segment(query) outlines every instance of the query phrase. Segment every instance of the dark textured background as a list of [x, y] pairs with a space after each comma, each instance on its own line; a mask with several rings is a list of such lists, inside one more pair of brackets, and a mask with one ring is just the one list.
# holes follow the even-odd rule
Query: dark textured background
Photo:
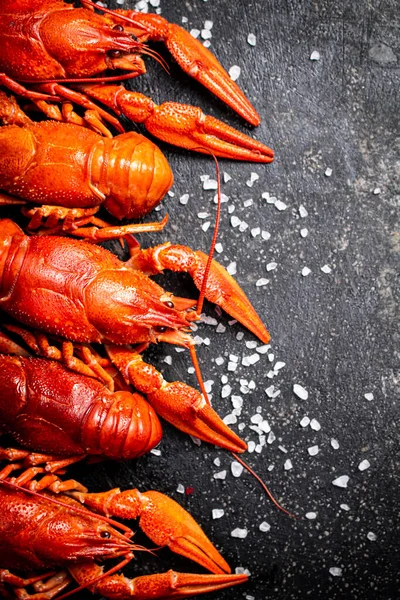
[[[222, 189], [235, 207], [234, 214], [250, 225], [244, 234], [233, 228], [224, 203], [220, 238], [224, 249], [218, 258], [225, 266], [236, 259], [238, 279], [271, 331], [274, 358], [287, 364], [272, 381], [266, 377], [271, 365], [266, 354], [253, 367], [240, 366], [235, 373], [227, 373], [227, 360], [220, 368], [214, 362], [217, 356], [253, 354], [244, 343], [255, 338], [238, 325], [230, 327], [225, 316], [217, 319], [228, 327], [224, 334], [217, 334], [214, 327], [200, 323], [198, 334], [212, 341], [198, 349], [205, 380], [213, 379], [213, 405], [222, 417], [233, 410], [229, 398], [220, 399], [221, 377], [226, 372], [234, 394], [242, 395], [245, 403], [239, 421], [245, 423], [244, 438], [258, 440], [248, 426], [258, 405], [278, 439], [258, 453], [246, 454], [246, 460], [264, 478], [282, 504], [300, 517], [296, 521], [284, 516], [268, 501], [255, 481], [246, 473], [236, 480], [230, 473], [231, 456], [206, 444], [199, 446], [167, 424], [159, 456], [149, 455], [135, 462], [79, 468], [82, 477], [95, 491], [114, 486], [158, 489], [176, 499], [199, 521], [233, 567], [242, 566], [252, 573], [248, 584], [211, 595], [210, 599], [296, 600], [306, 598], [396, 600], [399, 596], [399, 522], [398, 518], [399, 446], [398, 373], [394, 350], [398, 342], [396, 289], [400, 240], [396, 231], [396, 202], [398, 198], [399, 139], [396, 135], [400, 49], [398, 33], [399, 17], [395, 1], [313, 1], [161, 0], [162, 16], [177, 23], [186, 15], [188, 29], [202, 29], [205, 19], [213, 20], [211, 48], [226, 68], [239, 64], [242, 70], [239, 82], [261, 115], [262, 125], [252, 132], [242, 120], [172, 64], [170, 77], [148, 59], [148, 75], [130, 84], [158, 101], [173, 100], [196, 105], [275, 148], [276, 162], [267, 166], [221, 161], [221, 168], [233, 177]], [[175, 173], [174, 198], [166, 198], [157, 217], [168, 212], [171, 220], [162, 235], [141, 237], [144, 245], [169, 239], [207, 250], [213, 231], [203, 232], [197, 212], [214, 212], [213, 192], [202, 190], [201, 173], [215, 177], [212, 160], [162, 145]], [[160, 344], [146, 355], [172, 380], [181, 379], [196, 386], [187, 354], [177, 354], [174, 349]], [[142, 554], [124, 571], [128, 575], [174, 569], [197, 571], [196, 567], [163, 551], [158, 558]], [[183, 294], [194, 293], [188, 277], [167, 277], [168, 286]], [[265, 190], [289, 206], [283, 213], [260, 197]], [[305, 414], [320, 421], [320, 432], [298, 424]], [[301, 401], [292, 392], [293, 383], [300, 383], [309, 391], [308, 401]], [[257, 387], [247, 395], [240, 394], [240, 377], [255, 381]], [[268, 242], [251, 236], [250, 229], [259, 226], [272, 234]], [[332, 480], [346, 473], [350, 478], [347, 490], [332, 486]], [[246, 539], [233, 539], [229, 533], [237, 527], [249, 529]], [[282, 394], [271, 401], [264, 391], [272, 383]], [[193, 488], [193, 494], [185, 496], [175, 492], [179, 483]], [[212, 521], [212, 508], [225, 508], [223, 518]], [[260, 176], [251, 189], [245, 184], [252, 171]], [[213, 474], [227, 467], [226, 481], [214, 480]], [[330, 576], [330, 567], [342, 567], [342, 577]], [[258, 530], [262, 520], [272, 525], [268, 534]], [[368, 458], [371, 467], [360, 473], [358, 464]], [[265, 265], [274, 260], [279, 266], [267, 275]], [[306, 449], [318, 444], [320, 452], [311, 458]], [[256, 48], [247, 44], [247, 34], [256, 34]], [[255, 281], [268, 276], [268, 286], [256, 288]], [[185, 207], [177, 199], [186, 192], [191, 196]], [[310, 61], [312, 50], [320, 51], [321, 61]], [[309, 216], [300, 220], [298, 210], [303, 204]], [[307, 278], [299, 274], [304, 265], [313, 271]], [[304, 518], [309, 510], [318, 513], [315, 521]], [[331, 437], [340, 441], [339, 450], [331, 448]], [[171, 367], [162, 362], [167, 354], [174, 358]], [[327, 263], [333, 268], [329, 275], [319, 269]], [[251, 197], [255, 204], [245, 209], [242, 202]], [[305, 239], [299, 235], [303, 226], [310, 232]], [[334, 170], [330, 178], [323, 175], [327, 166]], [[363, 396], [369, 391], [375, 395], [370, 403]], [[367, 540], [367, 532], [376, 533], [376, 541]], [[217, 456], [222, 460], [220, 469], [212, 463]], [[283, 470], [288, 457], [294, 468]], [[207, 306], [208, 314], [216, 317], [213, 306]], [[351, 509], [347, 512], [339, 507], [344, 503]]]

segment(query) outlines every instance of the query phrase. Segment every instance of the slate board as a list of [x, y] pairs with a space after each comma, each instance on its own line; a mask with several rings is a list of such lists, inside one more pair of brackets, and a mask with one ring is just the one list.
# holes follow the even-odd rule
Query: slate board
[[[198, 348], [205, 380], [213, 380], [213, 405], [223, 417], [233, 411], [230, 398], [221, 399], [221, 376], [227, 373], [232, 393], [244, 397], [244, 406], [238, 422], [245, 423], [244, 439], [258, 441], [258, 435], [248, 428], [259, 406], [277, 438], [259, 453], [247, 454], [245, 459], [267, 483], [280, 502], [299, 517], [294, 521], [278, 511], [266, 498], [256, 481], [245, 473], [235, 480], [230, 473], [231, 456], [206, 444], [197, 447], [189, 438], [165, 424], [160, 456], [149, 455], [131, 463], [107, 463], [75, 470], [94, 492], [114, 486], [157, 489], [176, 499], [198, 520], [233, 568], [246, 567], [251, 574], [248, 584], [207, 596], [218, 600], [257, 599], [296, 600], [307, 598], [396, 600], [399, 596], [399, 522], [398, 518], [399, 450], [398, 365], [394, 350], [398, 339], [398, 296], [399, 236], [397, 228], [399, 139], [397, 134], [399, 63], [398, 15], [395, 1], [312, 2], [215, 0], [182, 2], [161, 0], [162, 16], [177, 23], [187, 16], [186, 29], [203, 29], [205, 19], [213, 20], [211, 48], [225, 67], [241, 66], [240, 84], [262, 116], [261, 126], [254, 130], [177, 68], [161, 47], [157, 47], [172, 65], [170, 77], [154, 62], [147, 60], [149, 74], [130, 84], [159, 103], [168, 99], [193, 104], [275, 148], [277, 160], [270, 166], [221, 161], [221, 166], [233, 179], [222, 186], [230, 201], [224, 207], [219, 240], [224, 249], [217, 259], [226, 266], [237, 261], [237, 279], [270, 329], [272, 362], [264, 354], [256, 365], [226, 372], [229, 353], [241, 357], [255, 353], [244, 344], [255, 339], [239, 325], [229, 326], [227, 316], [217, 317], [227, 330], [221, 335], [210, 325], [200, 325], [197, 333], [211, 342]], [[202, 231], [198, 212], [214, 212], [213, 192], [202, 190], [201, 174], [215, 175], [211, 159], [161, 145], [175, 172], [174, 198], [166, 198], [157, 217], [168, 212], [171, 220], [162, 235], [142, 237], [143, 245], [169, 240], [207, 250], [213, 230]], [[167, 378], [196, 385], [188, 356], [162, 344], [146, 354], [162, 370]], [[127, 576], [169, 569], [199, 571], [194, 565], [163, 550], [158, 559], [138, 552], [136, 562], [123, 570]], [[181, 294], [195, 293], [188, 277], [168, 276], [162, 281]], [[250, 227], [242, 233], [231, 226], [227, 206]], [[260, 197], [266, 191], [288, 206], [283, 212]], [[320, 422], [320, 431], [298, 425], [305, 415]], [[332, 481], [342, 474], [350, 477], [347, 490], [332, 486]], [[310, 392], [305, 402], [292, 393], [296, 382]], [[255, 381], [255, 390], [242, 394], [239, 378]], [[272, 381], [267, 374], [278, 360], [286, 365]], [[257, 227], [272, 234], [268, 241], [251, 235], [250, 230]], [[237, 527], [249, 529], [246, 539], [233, 539], [230, 534]], [[270, 400], [264, 390], [272, 384], [281, 394]], [[225, 514], [220, 520], [211, 519], [212, 508], [224, 508]], [[178, 483], [194, 489], [190, 495], [177, 494]], [[226, 468], [229, 473], [224, 481], [213, 479], [213, 474]], [[246, 183], [252, 171], [260, 176], [251, 189]], [[248, 33], [256, 34], [256, 47], [247, 44]], [[366, 458], [371, 466], [362, 473], [357, 467]], [[186, 207], [178, 202], [184, 193], [191, 194]], [[342, 568], [342, 576], [331, 576], [329, 568]], [[255, 287], [258, 279], [268, 277], [266, 287]], [[310, 457], [307, 448], [318, 445], [319, 453]], [[308, 217], [299, 218], [299, 205], [306, 207]], [[264, 520], [271, 526], [268, 532], [258, 530]], [[309, 60], [314, 50], [320, 52], [320, 61]], [[267, 274], [266, 264], [276, 262], [277, 268]], [[312, 270], [306, 278], [300, 274], [305, 265]], [[308, 512], [318, 513], [315, 520], [304, 518]], [[325, 264], [333, 269], [328, 275], [320, 270]], [[220, 355], [226, 360], [221, 367], [214, 362]], [[245, 209], [243, 201], [253, 198], [253, 205]], [[216, 316], [212, 305], [206, 306], [207, 314]], [[164, 361], [168, 354], [174, 358], [170, 367]], [[340, 443], [336, 451], [331, 445], [332, 437]], [[302, 228], [309, 230], [306, 238], [299, 235]], [[369, 531], [376, 535], [376, 542], [368, 539]], [[283, 468], [289, 458], [293, 468]]]

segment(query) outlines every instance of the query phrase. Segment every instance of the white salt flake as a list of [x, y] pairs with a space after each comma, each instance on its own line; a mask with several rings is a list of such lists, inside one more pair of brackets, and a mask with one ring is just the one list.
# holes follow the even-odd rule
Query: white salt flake
[[271, 431], [271, 428], [268, 422], [269, 421], [263, 420], [259, 425], [260, 428], [263, 432], [268, 433]]
[[262, 415], [258, 413], [258, 414], [253, 415], [250, 420], [252, 423], [257, 424], [261, 423], [263, 419]]
[[249, 227], [248, 223], [244, 222], [246, 221], [241, 221], [241, 223], [239, 225], [239, 230], [240, 232], [244, 232]]
[[178, 484], [178, 486], [176, 490], [178, 493], [183, 494], [185, 492], [185, 488], [182, 484]]
[[259, 179], [259, 175], [257, 173], [253, 172], [251, 172], [250, 178], [246, 181], [246, 184], [248, 187], [252, 187], [255, 181], [256, 181]]
[[302, 205], [300, 205], [299, 208], [299, 214], [301, 218], [304, 218], [308, 216], [308, 212], [304, 206]]
[[254, 238], [261, 234], [261, 228], [259, 227], [258, 227], [251, 229], [251, 232], [250, 232], [253, 238], [254, 236]]
[[298, 384], [294, 384], [293, 386], [293, 390], [294, 394], [302, 400], [307, 400], [309, 395], [307, 390], [305, 388]]
[[238, 364], [237, 362], [229, 361], [227, 367], [227, 368], [229, 372], [233, 372], [236, 371]]
[[255, 442], [251, 440], [251, 441], [248, 442], [248, 451], [249, 453], [253, 453], [255, 449], [256, 444], [255, 443]]
[[367, 469], [371, 466], [369, 461], [366, 459], [365, 459], [358, 465], [358, 469], [361, 471], [363, 471]]
[[340, 446], [338, 441], [336, 439], [332, 438], [330, 442], [333, 449], [338, 450]]
[[293, 467], [292, 461], [289, 459], [287, 459], [284, 464], [284, 470], [291, 470]]
[[150, 451], [153, 455], [157, 456], [161, 456], [161, 450], [157, 448], [154, 448]]
[[220, 254], [220, 252], [221, 254], [223, 250], [223, 246], [222, 244], [218, 242], [215, 246], [215, 251]]
[[243, 206], [246, 208], [247, 208], [253, 205], [254, 202], [252, 198], [248, 199], [243, 202]]
[[226, 267], [227, 272], [231, 275], [235, 275], [237, 272], [237, 265], [236, 261], [232, 262]]
[[224, 385], [221, 391], [221, 396], [222, 398], [226, 398], [231, 394], [232, 390], [231, 386], [228, 384], [226, 385]]
[[332, 271], [331, 267], [330, 266], [326, 264], [327, 265], [325, 265], [321, 267], [321, 271], [327, 274], [331, 273]]
[[[228, 202], [230, 198], [225, 194], [221, 193], [221, 205], [222, 203], [226, 203]], [[218, 194], [216, 194], [213, 199], [214, 204], [218, 204], [219, 199]]]
[[381, 188], [377, 187], [373, 190], [373, 194], [375, 195], [379, 195], [381, 192]]
[[203, 182], [203, 189], [206, 190], [217, 190], [218, 188], [218, 184], [216, 180], [210, 179], [208, 179]]
[[242, 408], [243, 404], [243, 398], [240, 396], [234, 395], [231, 397], [231, 401], [234, 408], [237, 409]]
[[272, 444], [276, 439], [276, 437], [275, 435], [271, 430], [268, 436], [267, 441], [268, 444]]
[[309, 417], [305, 416], [304, 416], [300, 422], [300, 426], [304, 428], [308, 426], [310, 424], [310, 420]]
[[218, 457], [216, 457], [213, 462], [214, 465], [218, 467], [220, 467], [221, 463], [221, 459]]
[[274, 393], [274, 385], [272, 385], [265, 389], [265, 393], [266, 393], [268, 397], [272, 398]]
[[342, 576], [342, 569], [338, 567], [332, 567], [329, 569], [329, 573], [333, 576]]
[[230, 220], [232, 227], [234, 227], [234, 228], [239, 226], [241, 222], [241, 219], [238, 217], [234, 215], [235, 216], [232, 216]]
[[300, 234], [302, 238], [304, 238], [308, 236], [308, 230], [307, 228], [303, 228], [300, 230]]
[[233, 476], [237, 478], [240, 477], [243, 471], [243, 467], [239, 462], [235, 461], [234, 460], [231, 464], [231, 471]]
[[224, 361], [223, 357], [217, 357], [215, 360], [216, 364], [219, 366], [221, 366], [224, 362]]
[[246, 528], [242, 529], [240, 528], [236, 528], [231, 532], [231, 536], [235, 538], [239, 538], [242, 539], [246, 538], [248, 534], [248, 530]]
[[213, 509], [212, 512], [212, 517], [214, 520], [217, 519], [221, 518], [225, 513], [224, 509]]
[[200, 212], [197, 214], [198, 218], [203, 219], [208, 218], [210, 216], [209, 213], [205, 212]]
[[198, 38], [200, 34], [200, 30], [198, 29], [191, 29], [190, 32], [190, 36], [191, 34], [194, 38]]
[[228, 72], [232, 80], [235, 81], [239, 78], [241, 72], [241, 68], [239, 66], [235, 65], [231, 67]]
[[308, 276], [311, 272], [311, 270], [307, 267], [303, 267], [303, 268], [301, 272], [302, 276], [304, 277]]
[[261, 196], [262, 198], [266, 200], [268, 204], [275, 204], [277, 200], [278, 199], [274, 196], [272, 196], [268, 193], [270, 192], [263, 192]]
[[249, 33], [247, 39], [248, 44], [254, 47], [255, 45], [256, 47], [256, 37], [253, 33]]
[[286, 366], [286, 363], [282, 361], [278, 361], [274, 366], [274, 371], [276, 372], [280, 370]]
[[265, 521], [263, 521], [259, 526], [259, 530], [263, 532], [267, 532], [270, 531], [271, 527], [270, 524]]
[[203, 223], [201, 227], [202, 231], [204, 232], [208, 231], [209, 227], [210, 227], [211, 223], [212, 222], [208, 221], [204, 223]]
[[211, 20], [206, 20], [204, 23], [204, 28], [210, 30], [212, 29], [213, 25], [213, 21]]
[[179, 200], [182, 205], [186, 205], [188, 202], [189, 198], [189, 194], [185, 193], [187, 194], [183, 194], [180, 198], [180, 200]]
[[317, 51], [313, 51], [310, 56], [310, 60], [315, 61], [319, 61], [320, 59], [320, 53]]
[[374, 398], [374, 397], [373, 393], [369, 392], [369, 393], [364, 394], [364, 398], [368, 401], [372, 401]]
[[377, 535], [371, 531], [367, 533], [367, 539], [370, 541], [376, 541], [377, 539]]
[[275, 204], [275, 208], [279, 211], [283, 211], [287, 209], [287, 206], [283, 201], [277, 200]]
[[277, 263], [275, 262], [271, 262], [267, 264], [266, 267], [267, 272], [271, 271], [275, 269], [276, 269], [277, 265]]
[[271, 235], [268, 231], [263, 230], [262, 229], [261, 234], [262, 239], [266, 241], [270, 239]]
[[226, 478], [227, 472], [226, 470], [223, 470], [213, 475], [214, 479], [219, 479], [224, 480]]
[[270, 347], [269, 345], [261, 345], [263, 346], [259, 346], [256, 350], [259, 354], [266, 354]]
[[332, 170], [329, 166], [328, 169], [327, 167], [324, 173], [326, 177], [330, 177], [331, 176], [333, 171]]
[[310, 424], [311, 429], [313, 429], [315, 431], [319, 431], [321, 428], [321, 426], [319, 422], [315, 419], [311, 419]]
[[168, 355], [164, 358], [164, 362], [169, 365], [172, 365], [172, 356]]
[[345, 475], [343, 475], [339, 477], [332, 481], [332, 484], [337, 487], [343, 488], [347, 488], [347, 485], [349, 481], [349, 476]]
[[346, 511], [350, 511], [350, 507], [346, 504], [341, 504], [340, 507], [341, 509]]
[[223, 179], [224, 183], [226, 183], [232, 179], [232, 178], [227, 172], [223, 172]]
[[307, 519], [311, 520], [315, 520], [317, 517], [317, 513], [313, 512], [307, 512], [309, 513], [305, 513], [307, 514], [305, 515]]
[[237, 416], [232, 413], [227, 415], [223, 418], [223, 422], [227, 425], [232, 425], [237, 423]]
[[212, 38], [212, 34], [210, 30], [205, 28], [201, 30], [201, 38], [204, 40], [208, 40]]
[[309, 447], [307, 450], [310, 456], [314, 456], [318, 454], [319, 453], [319, 449], [318, 445], [314, 445], [316, 446]]

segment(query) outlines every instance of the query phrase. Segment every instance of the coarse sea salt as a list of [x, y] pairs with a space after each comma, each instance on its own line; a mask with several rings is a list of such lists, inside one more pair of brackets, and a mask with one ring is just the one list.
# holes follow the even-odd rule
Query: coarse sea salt
[[243, 471], [243, 467], [239, 462], [235, 461], [234, 460], [231, 464], [231, 469], [232, 475], [236, 478], [240, 477]]
[[338, 450], [340, 446], [338, 441], [336, 439], [332, 438], [330, 442], [333, 449]]
[[275, 269], [276, 269], [277, 265], [277, 263], [275, 262], [271, 262], [267, 264], [266, 267], [267, 272], [271, 271]]
[[307, 514], [305, 515], [307, 519], [311, 520], [315, 520], [317, 517], [317, 513], [313, 512], [307, 512], [309, 513], [305, 513]]
[[342, 568], [338, 567], [332, 567], [329, 569], [329, 573], [333, 576], [342, 576]]
[[248, 443], [248, 451], [249, 453], [253, 453], [255, 449], [256, 445], [254, 441], [252, 440], [251, 439]]
[[299, 208], [299, 214], [301, 218], [304, 218], [308, 216], [308, 212], [304, 206], [302, 205], [300, 205]]
[[216, 180], [210, 179], [206, 179], [203, 183], [203, 189], [206, 190], [217, 190], [218, 188], [218, 184]]
[[256, 47], [256, 37], [253, 33], [249, 33], [247, 39], [248, 44], [254, 47], [255, 45]]
[[350, 507], [346, 504], [340, 504], [340, 508], [345, 511], [350, 511]]
[[223, 245], [219, 242], [215, 245], [215, 251], [220, 254], [221, 252], [222, 254], [223, 249]]
[[310, 425], [311, 429], [313, 429], [315, 431], [319, 431], [321, 428], [321, 426], [319, 422], [314, 418], [312, 420], [311, 418]]
[[305, 388], [298, 384], [294, 384], [293, 386], [293, 390], [294, 394], [302, 400], [307, 400], [309, 395], [307, 390]]
[[373, 190], [373, 194], [376, 195], [380, 194], [381, 192], [381, 188], [377, 187]]
[[318, 445], [314, 445], [316, 446], [309, 447], [307, 450], [310, 456], [314, 456], [318, 454], [319, 453], [319, 449]]
[[270, 531], [271, 527], [270, 524], [265, 521], [263, 521], [259, 526], [259, 530], [263, 532], [267, 532]]
[[291, 470], [293, 467], [292, 461], [289, 459], [287, 459], [284, 464], [284, 470]]
[[212, 517], [214, 520], [217, 519], [221, 518], [225, 513], [224, 509], [213, 509], [212, 512]]
[[192, 37], [197, 38], [198, 38], [200, 34], [200, 30], [195, 28], [190, 30], [190, 35], [192, 35]]
[[350, 478], [346, 475], [342, 475], [332, 481], [332, 484], [337, 487], [343, 488], [347, 488], [348, 487], [348, 483]]
[[223, 470], [213, 475], [214, 479], [219, 479], [224, 480], [226, 478], [227, 472], [226, 470]]
[[374, 397], [373, 393], [369, 392], [364, 394], [364, 398], [368, 401], [372, 401]]
[[241, 68], [239, 66], [235, 65], [231, 67], [228, 72], [232, 80], [235, 81], [239, 78], [241, 72]]
[[320, 59], [320, 53], [318, 51], [314, 50], [311, 54], [310, 56], [310, 60], [315, 61], [319, 61]]
[[302, 238], [304, 238], [308, 236], [308, 230], [307, 228], [303, 228], [300, 230], [300, 234]]
[[261, 234], [262, 239], [266, 241], [270, 239], [271, 238], [271, 234], [267, 231], [263, 230], [262, 229]]
[[279, 211], [283, 211], [287, 209], [287, 205], [282, 201], [281, 200], [277, 200], [275, 203], [275, 208]]
[[218, 457], [216, 457], [213, 462], [214, 465], [218, 467], [220, 467], [221, 463], [221, 459]]
[[377, 539], [377, 535], [371, 531], [367, 533], [367, 539], [370, 541], [376, 541]]
[[305, 416], [301, 419], [300, 424], [300, 426], [304, 428], [308, 426], [310, 424], [310, 420], [309, 417]]
[[189, 198], [189, 194], [185, 193], [187, 194], [183, 194], [180, 198], [180, 200], [179, 200], [182, 205], [186, 205], [188, 202]]
[[308, 276], [311, 272], [311, 270], [307, 267], [303, 267], [303, 268], [301, 272], [302, 276], [304, 277]]
[[267, 285], [268, 285], [269, 281], [270, 280], [265, 278], [261, 278], [257, 280], [255, 285], [257, 286], [255, 287], [263, 287]]
[[358, 465], [358, 469], [361, 471], [363, 471], [367, 469], [371, 466], [369, 461], [366, 459], [365, 459]]
[[185, 491], [185, 489], [183, 485], [182, 484], [178, 484], [177, 490], [176, 488], [177, 493], [183, 494]]
[[321, 271], [327, 274], [331, 273], [332, 271], [331, 267], [330, 266], [326, 264], [327, 265], [325, 265], [321, 267]]
[[329, 166], [328, 169], [327, 167], [324, 173], [326, 177], [330, 177], [331, 176], [333, 171], [332, 170]]
[[248, 534], [248, 530], [246, 528], [240, 529], [242, 528], [237, 528], [232, 531], [231, 532], [231, 537], [242, 539], [246, 538]]

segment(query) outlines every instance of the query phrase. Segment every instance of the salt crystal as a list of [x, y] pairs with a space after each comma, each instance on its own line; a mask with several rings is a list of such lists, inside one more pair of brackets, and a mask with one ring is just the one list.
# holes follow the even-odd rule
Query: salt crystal
[[180, 200], [179, 200], [182, 205], [186, 205], [188, 202], [189, 198], [189, 194], [185, 193], [187, 194], [183, 194], [180, 198]]
[[215, 246], [215, 251], [220, 254], [220, 252], [221, 254], [223, 250], [223, 246], [222, 244], [218, 242]]
[[204, 386], [207, 393], [211, 393], [212, 387], [214, 383], [214, 381], [212, 380], [208, 380], [204, 382]]
[[226, 327], [221, 323], [217, 326], [216, 331], [218, 333], [224, 333], [226, 331]]
[[[221, 204], [223, 203], [227, 203], [229, 200], [229, 196], [225, 195], [226, 194], [221, 193]], [[218, 194], [216, 194], [213, 200], [215, 204], [218, 204], [219, 200], [219, 198]]]
[[178, 486], [176, 490], [179, 493], [183, 494], [185, 492], [185, 488], [182, 484], [178, 484]]
[[219, 366], [221, 366], [224, 362], [224, 361], [223, 357], [217, 357], [215, 360], [216, 364]]
[[338, 567], [332, 567], [329, 569], [329, 573], [333, 576], [342, 576], [342, 569]]
[[235, 65], [231, 67], [228, 72], [232, 80], [235, 81], [239, 78], [241, 72], [241, 68], [239, 66]]
[[249, 33], [247, 39], [248, 44], [254, 47], [256, 44], [256, 37], [253, 33]]
[[310, 447], [307, 449], [310, 456], [314, 456], [318, 454], [319, 453], [319, 449], [318, 445], [316, 445], [311, 447]]
[[229, 360], [227, 367], [227, 368], [229, 372], [233, 372], [236, 371], [238, 364], [236, 362], [230, 361]]
[[261, 414], [256, 414], [251, 417], [250, 421], [255, 424], [258, 424], [262, 422], [263, 418]]
[[340, 446], [338, 441], [336, 439], [332, 438], [330, 442], [333, 449], [338, 450]]
[[284, 464], [284, 470], [289, 470], [293, 468], [293, 465], [290, 459], [287, 459]]
[[304, 277], [308, 276], [311, 272], [311, 270], [307, 267], [303, 267], [303, 268], [301, 272], [302, 276]]
[[209, 20], [206, 20], [204, 23], [204, 28], [210, 30], [212, 29], [213, 25], [213, 21]]
[[321, 429], [321, 425], [320, 424], [316, 419], [312, 419], [310, 422], [310, 427], [315, 431], [319, 431]]
[[340, 507], [341, 509], [346, 511], [350, 511], [350, 507], [346, 504], [341, 504]]
[[243, 404], [243, 399], [241, 396], [233, 395], [231, 398], [231, 400], [232, 404], [235, 409], [240, 408], [242, 408]]
[[212, 512], [212, 517], [213, 519], [217, 519], [221, 518], [224, 514], [224, 509], [213, 509]]
[[300, 230], [300, 234], [302, 238], [304, 238], [308, 236], [308, 230], [307, 228], [303, 228]]
[[372, 401], [374, 397], [373, 393], [369, 393], [371, 392], [364, 394], [364, 398], [368, 401]]
[[273, 397], [274, 389], [274, 385], [272, 385], [265, 389], [265, 393], [266, 393], [268, 397], [272, 398]]
[[198, 438], [191, 435], [190, 436], [190, 437], [193, 443], [198, 446], [201, 446], [201, 440]]
[[200, 212], [197, 214], [198, 218], [203, 219], [209, 217], [209, 213], [205, 212]]
[[308, 426], [310, 424], [310, 420], [309, 417], [305, 416], [305, 418], [304, 416], [300, 422], [300, 426], [304, 428]]
[[188, 22], [188, 18], [186, 16], [182, 16], [181, 21], [183, 24], [189, 23]]
[[207, 40], [211, 39], [212, 35], [211, 31], [208, 29], [205, 28], [201, 30], [201, 35], [202, 39]]
[[219, 479], [224, 480], [226, 478], [227, 472], [228, 471], [224, 470], [219, 472], [213, 475], [214, 479]]
[[227, 398], [231, 393], [232, 389], [230, 385], [228, 384], [226, 385], [224, 385], [221, 391], [221, 397], [223, 398]]
[[260, 227], [256, 227], [256, 228], [251, 229], [251, 233], [252, 237], [258, 237], [256, 236], [260, 235], [261, 231]]
[[218, 184], [216, 180], [210, 179], [208, 179], [203, 182], [203, 189], [206, 190], [217, 190], [218, 188]]
[[287, 209], [287, 205], [283, 202], [279, 200], [277, 200], [275, 204], [275, 208], [279, 211], [283, 211]]
[[358, 469], [361, 471], [363, 471], [367, 469], [371, 466], [369, 461], [366, 459], [365, 459], [358, 465]]
[[228, 379], [227, 374], [226, 376], [225, 374], [221, 376], [221, 382], [222, 384], [226, 384], [228, 381]]
[[240, 225], [241, 221], [236, 215], [232, 216], [230, 220], [232, 227], [234, 227], [234, 228]]
[[264, 521], [260, 524], [259, 529], [259, 530], [263, 532], [266, 532], [270, 531], [271, 528], [270, 524], [265, 521]]
[[332, 270], [330, 266], [329, 268], [329, 265], [323, 265], [325, 266], [321, 267], [321, 271], [327, 274], [331, 273]]
[[260, 429], [266, 433], [269, 433], [271, 430], [269, 423], [265, 420], [263, 420], [259, 425]]
[[249, 225], [244, 221], [242, 221], [239, 225], [239, 231], [242, 232], [243, 232], [248, 229]]
[[261, 196], [262, 196], [262, 198], [266, 200], [268, 204], [275, 204], [277, 200], [277, 198], [273, 196], [270, 195], [269, 192], [263, 192]]
[[278, 371], [285, 367], [286, 363], [282, 361], [278, 361], [274, 366], [274, 371]]
[[192, 29], [191, 31], [190, 29], [190, 36], [191, 34], [194, 38], [198, 38], [198, 37], [200, 34], [200, 30], [196, 29]]
[[307, 512], [309, 513], [305, 513], [307, 514], [305, 515], [307, 519], [312, 520], [316, 519], [317, 515], [317, 513], [313, 512]]
[[253, 199], [248, 199], [243, 202], [243, 206], [246, 208], [252, 206], [254, 202], [253, 203]]
[[245, 598], [245, 600], [255, 600], [255, 597], [251, 595], [246, 595]]
[[255, 443], [255, 442], [251, 440], [251, 441], [248, 442], [248, 451], [249, 453], [253, 453], [255, 449], [256, 444]]
[[248, 531], [245, 527], [244, 529], [236, 528], [231, 532], [231, 536], [235, 538], [239, 538], [242, 539], [246, 538], [248, 534]]
[[240, 341], [243, 339], [244, 335], [244, 333], [242, 332], [238, 332], [236, 335], [236, 339]]
[[376, 195], [380, 194], [381, 193], [381, 189], [378, 187], [377, 187], [373, 190], [373, 194]]
[[266, 231], [262, 230], [261, 232], [261, 236], [263, 240], [267, 240], [266, 241], [270, 239], [271, 235], [268, 231]]
[[173, 364], [172, 363], [172, 356], [168, 355], [164, 358], [164, 362], [169, 365]]
[[221, 459], [218, 457], [216, 457], [213, 462], [215, 466], [219, 467], [221, 464]]
[[308, 213], [306, 209], [303, 205], [300, 205], [299, 208], [299, 214], [301, 218], [304, 218], [308, 216]]
[[161, 456], [161, 450], [157, 448], [154, 448], [150, 451], [153, 455], [157, 456]]
[[246, 184], [248, 187], [252, 187], [255, 181], [256, 181], [259, 179], [259, 175], [257, 173], [253, 172], [252, 172], [249, 180], [246, 181]]
[[268, 436], [267, 441], [268, 444], [272, 444], [276, 439], [276, 437], [275, 435], [271, 430]]
[[332, 169], [328, 167], [325, 171], [325, 176], [329, 177], [331, 176], [333, 171], [332, 170]]
[[377, 540], [377, 536], [376, 534], [372, 532], [368, 532], [367, 535], [367, 539], [371, 541], [375, 541]]
[[343, 475], [339, 477], [332, 481], [332, 484], [337, 487], [343, 488], [347, 488], [347, 485], [349, 481], [349, 476], [345, 475]]
[[263, 346], [259, 346], [256, 350], [259, 354], [266, 354], [270, 347], [269, 345], [261, 345]]
[[232, 178], [228, 173], [224, 172], [223, 173], [223, 177], [224, 183], [226, 183], [232, 179]]
[[237, 265], [236, 261], [232, 262], [226, 267], [227, 272], [231, 275], [235, 275], [237, 272]]
[[261, 453], [262, 451], [262, 446], [261, 444], [257, 444], [255, 448], [255, 452], [257, 453]]
[[228, 213], [231, 214], [235, 211], [235, 205], [231, 204], [233, 205], [229, 205], [228, 208]]
[[212, 222], [208, 221], [204, 223], [203, 223], [201, 227], [201, 228], [203, 232], [207, 232], [211, 224], [211, 223]]
[[319, 61], [320, 59], [320, 53], [317, 51], [313, 51], [310, 56], [310, 60], [315, 61]]
[[167, 192], [168, 196], [173, 197], [175, 196], [175, 193], [172, 191], [170, 190]]
[[237, 461], [233, 461], [231, 464], [231, 471], [233, 476], [237, 478], [238, 476], [239, 478], [243, 471], [243, 466], [238, 462]]
[[293, 390], [294, 394], [302, 400], [307, 400], [309, 395], [307, 390], [305, 388], [298, 384], [294, 384], [293, 386]]
[[266, 265], [266, 269], [268, 272], [272, 270], [276, 269], [277, 265], [277, 263], [275, 262], [271, 262]]
[[251, 574], [249, 570], [243, 567], [240, 566], [235, 568], [235, 574], [246, 574], [248, 576], [252, 575]]

